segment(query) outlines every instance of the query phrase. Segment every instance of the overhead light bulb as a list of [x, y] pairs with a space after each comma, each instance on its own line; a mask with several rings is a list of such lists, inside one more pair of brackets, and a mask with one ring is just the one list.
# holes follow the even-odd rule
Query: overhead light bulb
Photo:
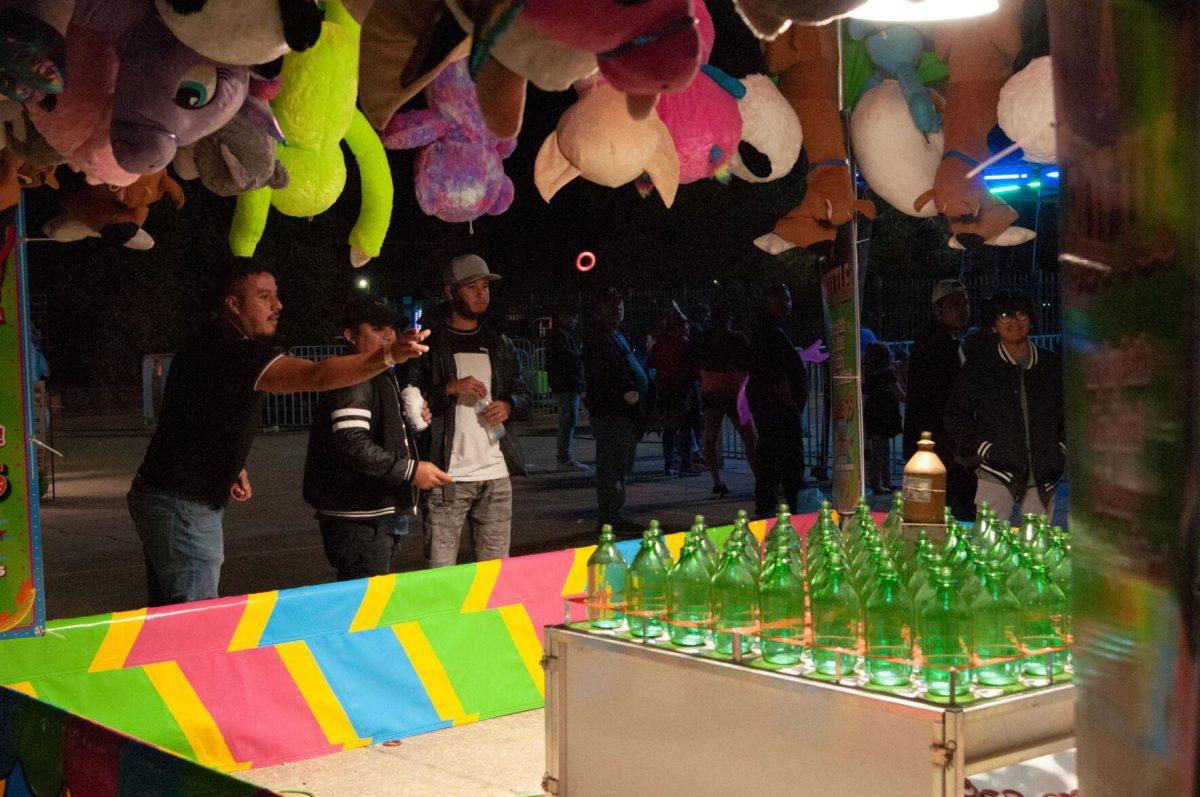
[[870, 21], [889, 22], [932, 22], [966, 18], [988, 14], [999, 9], [999, 0], [869, 0], [864, 4], [849, 14], [851, 18]]
[[369, 281], [365, 278], [360, 278], [357, 282], [357, 286], [361, 289], [367, 289], [369, 286]]

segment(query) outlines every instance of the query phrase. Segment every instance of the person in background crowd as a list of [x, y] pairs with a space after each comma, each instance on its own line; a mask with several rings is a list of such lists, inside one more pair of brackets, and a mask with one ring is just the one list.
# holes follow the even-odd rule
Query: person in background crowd
[[[417, 491], [438, 488], [453, 480], [433, 463], [419, 460], [406, 423], [399, 383], [391, 367], [372, 378], [356, 385], [320, 394], [309, 441], [304, 471], [303, 498], [316, 512], [326, 557], [337, 572], [338, 581], [381, 575], [390, 572], [394, 540], [407, 534], [417, 506]], [[380, 297], [359, 296], [349, 301], [343, 311], [344, 337], [353, 353], [370, 353], [393, 345], [399, 318]]]
[[765, 291], [765, 311], [758, 321], [751, 339], [751, 358], [746, 394], [758, 433], [756, 477], [756, 517], [773, 516], [782, 489], [782, 499], [791, 507], [796, 507], [799, 492], [805, 487], [802, 413], [807, 400], [807, 373], [786, 328], [792, 312], [791, 293], [785, 284], [775, 284]]
[[966, 288], [960, 280], [948, 279], [936, 283], [931, 296], [933, 315], [926, 327], [918, 334], [911, 349], [907, 367], [906, 407], [903, 428], [903, 455], [906, 462], [914, 453], [923, 431], [931, 432], [935, 445], [935, 450], [947, 468], [947, 504], [959, 520], [969, 521], [974, 519], [975, 478], [971, 470], [954, 457], [955, 447], [947, 432], [944, 420], [946, 404], [965, 360], [964, 344], [970, 312], [970, 305]]
[[1003, 520], [1010, 519], [1014, 506], [1020, 507], [1020, 514], [1052, 514], [1056, 489], [1064, 474], [1066, 457], [1061, 363], [1056, 353], [1037, 347], [1030, 339], [1032, 305], [1027, 295], [1004, 292], [993, 298], [995, 315], [990, 326], [999, 336], [994, 350], [975, 353], [966, 361], [946, 408], [945, 422], [960, 457], [977, 465], [978, 486], [975, 497], [976, 507], [986, 500]]
[[571, 308], [561, 307], [554, 312], [553, 325], [546, 342], [546, 358], [549, 386], [558, 406], [557, 461], [559, 470], [588, 470], [587, 466], [574, 460], [573, 443], [578, 420], [581, 397], [585, 387], [582, 350], [582, 343], [576, 332], [579, 319], [578, 313]]
[[721, 477], [721, 430], [725, 418], [729, 418], [742, 441], [746, 458], [753, 468], [756, 461], [757, 433], [752, 418], [742, 419], [738, 409], [739, 394], [748, 377], [751, 354], [749, 341], [744, 333], [732, 329], [732, 310], [728, 304], [718, 303], [712, 307], [710, 327], [701, 335], [696, 343], [700, 372], [700, 382], [704, 422], [705, 460], [713, 480], [713, 495], [726, 496], [729, 492]]
[[513, 343], [485, 318], [490, 303], [491, 283], [501, 277], [491, 273], [485, 261], [477, 255], [463, 255], [452, 259], [444, 275], [444, 290], [448, 303], [448, 314], [437, 323], [429, 337], [430, 355], [409, 367], [406, 382], [418, 387], [431, 408], [430, 459], [454, 480], [429, 492], [426, 507], [430, 568], [456, 564], [463, 528], [468, 525], [473, 536], [476, 562], [509, 556], [512, 519], [512, 477], [527, 474], [516, 436], [506, 433], [506, 424], [529, 416], [532, 404], [530, 392], [521, 376]]
[[867, 458], [866, 482], [876, 495], [892, 493], [893, 489], [891, 481], [892, 465], [890, 457], [890, 441], [902, 431], [900, 405], [905, 399], [890, 352], [886, 344], [872, 341], [865, 349], [863, 365], [863, 408]]
[[126, 499], [144, 550], [150, 607], [217, 597], [223, 556], [223, 513], [228, 500], [247, 501], [253, 493], [245, 463], [259, 425], [265, 394], [337, 390], [369, 380], [392, 365], [421, 355], [428, 350], [422, 343], [428, 333], [409, 331], [397, 337], [391, 345], [315, 362], [286, 355], [274, 341], [281, 307], [274, 275], [264, 263], [247, 258], [235, 258], [226, 269], [217, 288], [217, 315], [175, 355], [167, 378], [158, 425]]
[[664, 460], [664, 472], [666, 476], [692, 476], [700, 473], [692, 466], [692, 428], [691, 419], [695, 373], [686, 319], [673, 302], [667, 309], [647, 361], [648, 368], [653, 372], [656, 392], [656, 405], [662, 424], [661, 436]]
[[707, 304], [696, 302], [689, 307], [688, 334], [691, 360], [695, 375], [692, 384], [689, 408], [691, 431], [691, 462], [693, 466], [704, 468], [707, 464], [706, 452], [705, 422], [703, 411], [702, 393], [699, 380], [699, 356], [698, 343], [710, 326], [711, 322], [711, 310]]
[[627, 481], [633, 470], [638, 442], [645, 430], [649, 380], [634, 350], [620, 330], [625, 315], [623, 297], [617, 289], [609, 288], [601, 295], [597, 309], [598, 318], [585, 337], [583, 351], [587, 394], [585, 400], [588, 409], [597, 452], [596, 477], [599, 523], [612, 525], [618, 532], [629, 533], [639, 529], [623, 515]]

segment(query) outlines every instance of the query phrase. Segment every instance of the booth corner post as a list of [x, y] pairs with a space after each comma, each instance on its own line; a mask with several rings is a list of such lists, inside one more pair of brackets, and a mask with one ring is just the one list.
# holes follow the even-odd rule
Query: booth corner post
[[[833, 256], [821, 278], [821, 288], [830, 358], [832, 444], [831, 469], [833, 504], [841, 512], [850, 511], [865, 491], [861, 367], [861, 306], [859, 248], [857, 214], [852, 212], [850, 221], [837, 227], [832, 250]], [[837, 89], [851, 182], [857, 195], [856, 164], [849, 136], [849, 115], [844, 94], [842, 21], [837, 21], [838, 61]]]
[[24, 241], [25, 219], [23, 204], [18, 204], [14, 218], [0, 227], [0, 332], [0, 638], [42, 635], [45, 627], [45, 609], [39, 495], [33, 412], [34, 401], [35, 353], [29, 307], [28, 268]]
[[1079, 791], [1089, 795], [1198, 794], [1197, 744], [1200, 721], [1198, 665], [1197, 557], [1200, 552], [1200, 415], [1200, 331], [1196, 310], [1200, 289], [1200, 172], [1196, 143], [1200, 127], [1200, 5], [1159, 0], [1051, 0], [1049, 5], [1060, 168], [1063, 175], [1060, 274], [1064, 289], [1064, 368], [1067, 436], [1071, 469], [1070, 522], [1075, 548], [1073, 592]]

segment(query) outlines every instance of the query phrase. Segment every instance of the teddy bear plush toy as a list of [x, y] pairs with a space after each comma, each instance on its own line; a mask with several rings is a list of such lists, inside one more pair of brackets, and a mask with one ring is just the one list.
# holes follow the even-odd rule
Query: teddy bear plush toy
[[49, 237], [62, 242], [76, 241], [88, 237], [99, 237], [113, 244], [146, 251], [154, 246], [154, 239], [142, 226], [147, 219], [150, 205], [166, 196], [177, 210], [183, 208], [184, 196], [181, 187], [164, 171], [141, 176], [131, 185], [119, 187], [89, 185], [80, 178], [64, 185], [60, 191], [59, 200], [66, 213], [47, 221], [42, 230]]
[[180, 147], [172, 165], [179, 177], [186, 180], [199, 179], [206, 188], [220, 196], [235, 196], [266, 186], [275, 189], [286, 188], [290, 180], [287, 170], [276, 157], [276, 145], [279, 139], [270, 129], [263, 126], [263, 119], [274, 120], [265, 101], [254, 97], [247, 97], [241, 111], [226, 125], [214, 133], [201, 139], [189, 147]]
[[429, 108], [396, 114], [384, 130], [383, 143], [389, 149], [421, 148], [415, 160], [414, 186], [419, 205], [425, 213], [450, 222], [470, 222], [485, 214], [497, 215], [507, 210], [513, 199], [513, 184], [504, 171], [502, 160], [515, 150], [515, 139], [497, 139], [484, 125], [466, 63], [461, 60], [449, 66], [424, 90]]

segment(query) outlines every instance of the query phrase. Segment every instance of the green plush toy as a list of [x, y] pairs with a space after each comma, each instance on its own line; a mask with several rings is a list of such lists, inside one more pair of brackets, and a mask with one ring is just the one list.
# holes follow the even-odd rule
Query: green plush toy
[[358, 267], [379, 254], [390, 222], [394, 188], [383, 144], [361, 112], [356, 109], [360, 27], [339, 0], [331, 0], [325, 4], [325, 18], [318, 43], [306, 51], [289, 53], [283, 59], [282, 88], [271, 104], [287, 142], [277, 146], [277, 156], [292, 178], [284, 189], [262, 188], [239, 196], [230, 236], [230, 246], [236, 256], [251, 256], [264, 233], [271, 205], [288, 216], [311, 217], [328, 210], [342, 193], [346, 179], [346, 167], [340, 144], [344, 139], [357, 163], [362, 183], [362, 201], [359, 217], [349, 236], [351, 264]]

